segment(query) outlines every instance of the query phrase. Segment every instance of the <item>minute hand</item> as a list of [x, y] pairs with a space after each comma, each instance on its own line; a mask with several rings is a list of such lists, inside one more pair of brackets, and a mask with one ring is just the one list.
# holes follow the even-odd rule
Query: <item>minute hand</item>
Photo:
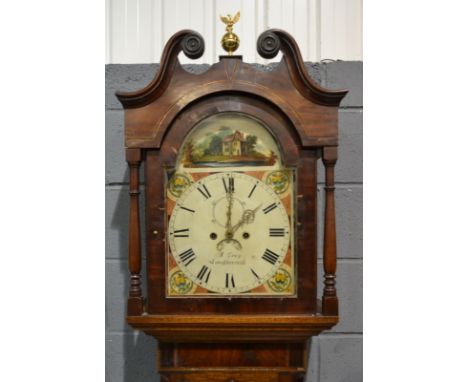
[[232, 211], [233, 197], [232, 192], [229, 192], [228, 195], [228, 207], [227, 212], [226, 231], [226, 237], [228, 237], [230, 232], [232, 231], [232, 225], [231, 221], [232, 215]]

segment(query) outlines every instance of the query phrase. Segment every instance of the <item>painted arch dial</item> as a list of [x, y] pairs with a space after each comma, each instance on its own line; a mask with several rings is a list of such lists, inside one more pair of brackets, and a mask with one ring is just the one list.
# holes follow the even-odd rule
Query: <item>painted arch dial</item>
[[231, 172], [210, 175], [191, 185], [179, 198], [172, 212], [169, 222], [168, 239], [171, 251], [181, 270], [195, 283], [212, 292], [224, 294], [237, 294], [249, 291], [267, 282], [276, 272], [286, 256], [290, 242], [291, 231], [289, 217], [282, 203], [272, 188], [256, 178], [242, 173]]

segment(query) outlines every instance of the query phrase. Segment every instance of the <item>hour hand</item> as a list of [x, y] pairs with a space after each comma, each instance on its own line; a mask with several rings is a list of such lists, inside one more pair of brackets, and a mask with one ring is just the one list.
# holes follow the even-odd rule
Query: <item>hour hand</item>
[[254, 209], [248, 209], [244, 211], [240, 220], [231, 230], [232, 234], [239, 228], [243, 225], [246, 224], [250, 224], [254, 222], [255, 216], [256, 211], [260, 208], [262, 204], [260, 204]]
[[255, 218], [255, 214], [262, 204], [260, 204], [254, 209], [248, 209], [244, 211], [242, 219], [245, 223], [249, 224], [253, 223]]

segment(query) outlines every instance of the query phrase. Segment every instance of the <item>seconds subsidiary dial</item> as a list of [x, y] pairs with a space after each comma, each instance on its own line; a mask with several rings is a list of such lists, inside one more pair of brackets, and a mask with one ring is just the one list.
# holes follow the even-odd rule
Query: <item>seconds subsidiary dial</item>
[[258, 179], [242, 173], [229, 172], [210, 175], [193, 184], [182, 194], [174, 208], [169, 221], [168, 240], [172, 254], [184, 274], [195, 283], [212, 292], [224, 294], [236, 294], [249, 291], [263, 284], [274, 275], [286, 256], [290, 243], [290, 224], [288, 215], [283, 205], [273, 189]]

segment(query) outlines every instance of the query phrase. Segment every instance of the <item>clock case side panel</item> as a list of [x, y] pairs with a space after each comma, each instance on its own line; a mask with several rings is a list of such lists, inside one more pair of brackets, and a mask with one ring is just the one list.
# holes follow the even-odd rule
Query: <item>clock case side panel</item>
[[[315, 149], [302, 149], [298, 135], [291, 122], [279, 108], [259, 97], [238, 92], [224, 92], [198, 100], [182, 111], [174, 120], [164, 137], [160, 150], [147, 150], [145, 168], [146, 192], [147, 260], [148, 295], [147, 306], [147, 314], [185, 314], [189, 313], [212, 314], [316, 314], [317, 279], [316, 226], [316, 162], [319, 155]], [[182, 298], [174, 299], [166, 298], [165, 222], [165, 190], [164, 185], [165, 169], [175, 167], [178, 151], [186, 136], [198, 122], [212, 115], [225, 112], [244, 113], [262, 122], [269, 130], [278, 143], [286, 167], [296, 168], [297, 176], [297, 186], [296, 209], [297, 219], [296, 236], [297, 262], [296, 266], [297, 298], [262, 298], [258, 297], [246, 298]]]

